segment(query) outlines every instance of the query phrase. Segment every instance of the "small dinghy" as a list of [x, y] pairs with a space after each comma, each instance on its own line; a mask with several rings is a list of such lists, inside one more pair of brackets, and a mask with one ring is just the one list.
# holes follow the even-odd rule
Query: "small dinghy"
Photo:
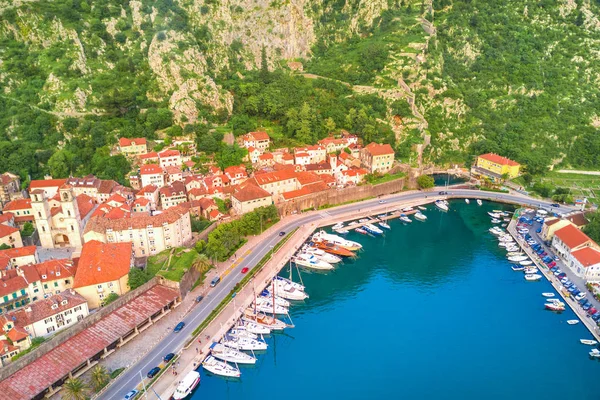
[[465, 197], [465, 202], [466, 204], [470, 204], [470, 200], [466, 198]]
[[369, 234], [368, 233], [365, 229], [361, 228], [357, 228], [354, 230], [358, 233], [365, 235]]
[[422, 206], [418, 206], [418, 209], [422, 211], [428, 210], [427, 209], [427, 208]]
[[525, 276], [525, 280], [530, 281], [537, 281], [541, 279], [542, 277], [541, 275], [537, 274], [526, 274]]
[[519, 264], [524, 266], [528, 266], [533, 264], [534, 263], [530, 260], [526, 260], [524, 261], [520, 261]]
[[517, 265], [512, 265], [511, 267], [513, 271], [522, 271], [526, 268], [525, 267]]
[[553, 293], [549, 292], [546, 292], [542, 293], [542, 296], [549, 298], [553, 297], [556, 295]]
[[382, 221], [377, 224], [383, 228], [388, 229], [388, 230], [391, 229], [390, 225], [386, 224], [388, 223]]
[[477, 203], [480, 207], [482, 204], [482, 200], [478, 199], [477, 198]]
[[584, 339], [580, 339], [580, 342], [585, 345], [596, 345], [598, 342], [596, 340]]
[[566, 322], [570, 325], [575, 325], [579, 323], [581, 321], [577, 320], [569, 320]]
[[589, 353], [590, 357], [595, 358], [600, 358], [600, 350], [596, 349], [592, 349]]

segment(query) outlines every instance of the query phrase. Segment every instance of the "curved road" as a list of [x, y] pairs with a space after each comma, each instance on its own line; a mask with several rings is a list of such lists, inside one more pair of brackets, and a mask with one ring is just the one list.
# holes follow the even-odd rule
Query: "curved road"
[[[320, 211], [312, 212], [301, 218], [296, 218], [289, 222], [284, 219], [278, 223], [279, 228], [257, 245], [249, 256], [244, 259], [232, 272], [226, 276], [222, 280], [185, 318], [186, 325], [180, 333], [167, 336], [159, 342], [143, 357], [121, 374], [103, 394], [101, 399], [114, 400], [123, 399], [125, 394], [137, 386], [140, 382], [140, 372], [144, 377], [150, 369], [160, 364], [164, 355], [171, 352], [177, 353], [191, 337], [192, 332], [231, 291], [244, 275], [239, 273], [243, 267], [253, 268], [280, 239], [278, 234], [279, 230], [288, 232], [300, 226], [325, 218], [334, 217], [352, 211], [379, 207], [400, 206], [403, 202], [440, 197], [438, 193], [442, 189], [448, 194], [447, 198], [476, 198], [520, 204], [563, 213], [568, 213], [576, 209], [562, 206], [558, 208], [551, 207], [550, 203], [520, 195], [512, 194], [488, 192], [476, 190], [444, 188], [436, 188], [427, 192], [417, 191], [400, 193]], [[385, 204], [379, 204], [383, 200]]]

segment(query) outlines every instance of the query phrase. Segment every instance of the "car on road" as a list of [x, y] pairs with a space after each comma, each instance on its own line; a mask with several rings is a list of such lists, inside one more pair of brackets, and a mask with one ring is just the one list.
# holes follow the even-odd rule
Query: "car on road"
[[174, 329], [175, 334], [176, 333], [179, 332], [184, 328], [185, 324], [183, 321], [181, 322], [179, 322]]
[[279, 234], [280, 237], [285, 235], [285, 231], [280, 231]]
[[385, 200], [379, 200], [379, 204], [384, 204], [385, 202]]
[[150, 379], [154, 378], [160, 371], [162, 369], [159, 367], [154, 367], [147, 373], [147, 377]]
[[220, 281], [220, 277], [217, 277], [213, 278], [213, 279], [210, 284], [211, 287], [215, 287]]
[[196, 302], [198, 303], [202, 301], [203, 300], [203, 296], [197, 296], [196, 298]]
[[441, 191], [437, 194], [441, 195], [445, 195], [448, 193], [444, 191]]
[[559, 208], [561, 206], [559, 205], [560, 204], [554, 203], [550, 205], [553, 207]]
[[124, 396], [124, 400], [129, 400], [133, 398], [138, 394], [138, 390], [133, 389]]
[[175, 354], [173, 353], [169, 353], [167, 354], [163, 357], [163, 361], [166, 363], [167, 363], [172, 360], [175, 356]]
[[249, 270], [249, 268], [248, 267], [244, 267], [241, 271], [242, 274], [244, 274], [248, 272]]

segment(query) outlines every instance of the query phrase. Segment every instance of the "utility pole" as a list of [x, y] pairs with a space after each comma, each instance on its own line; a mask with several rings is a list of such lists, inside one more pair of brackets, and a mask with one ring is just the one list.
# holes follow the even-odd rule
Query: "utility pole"
[[146, 399], [148, 399], [148, 395], [145, 383], [142, 375], [142, 371], [140, 369], [139, 371], [140, 377], [143, 387], [144, 391], [144, 395]]

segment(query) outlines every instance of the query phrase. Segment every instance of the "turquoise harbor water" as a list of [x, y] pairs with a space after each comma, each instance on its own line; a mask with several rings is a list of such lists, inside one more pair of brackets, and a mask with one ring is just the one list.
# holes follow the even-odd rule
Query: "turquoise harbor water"
[[202, 381], [192, 398], [245, 399], [283, 398], [287, 400], [328, 399], [578, 399], [600, 399], [600, 389], [596, 384], [600, 371], [600, 362], [590, 360], [587, 355], [589, 348], [579, 343], [579, 338], [591, 338], [582, 324], [572, 326], [565, 323], [576, 316], [569, 310], [559, 315], [544, 310], [542, 292], [553, 291], [548, 281], [525, 282], [522, 273], [512, 271], [497, 243], [487, 231], [490, 226], [489, 218], [485, 212], [502, 206], [486, 203], [481, 207], [454, 200], [449, 213], [444, 213], [429, 205], [427, 213], [428, 221], [404, 225], [398, 220], [391, 220], [392, 230], [383, 237], [366, 237], [351, 231], [348, 238], [362, 242], [364, 249], [355, 261], [347, 262], [330, 273], [301, 273], [311, 299], [292, 307], [291, 314], [296, 327], [268, 338], [269, 349], [260, 355], [256, 367], [243, 367], [241, 380], [230, 381], [202, 373]]

